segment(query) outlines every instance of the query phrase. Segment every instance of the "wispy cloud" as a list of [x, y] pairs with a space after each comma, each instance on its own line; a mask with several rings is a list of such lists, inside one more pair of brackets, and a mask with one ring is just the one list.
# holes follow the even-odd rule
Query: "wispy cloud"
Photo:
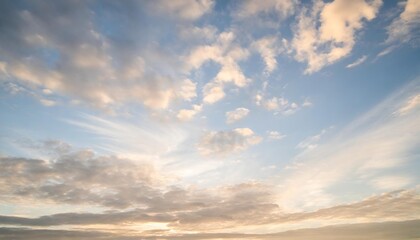
[[[375, 178], [379, 170], [401, 167], [404, 162], [413, 160], [414, 156], [412, 152], [419, 143], [417, 123], [419, 119], [418, 111], [413, 112], [409, 115], [401, 116], [394, 116], [393, 111], [404, 105], [414, 92], [418, 92], [418, 81], [414, 81], [403, 89], [395, 94], [359, 119], [354, 121], [348, 128], [329, 141], [325, 140], [323, 144], [318, 144], [316, 148], [311, 151], [305, 151], [296, 158], [298, 165], [297, 169], [293, 167], [287, 178], [280, 198], [284, 205], [293, 208], [311, 208], [328, 205], [338, 197], [327, 189], [338, 186], [347, 178], [369, 180]], [[313, 146], [311, 137], [303, 146]], [[385, 186], [378, 182], [377, 186], [381, 189]], [[314, 140], [320, 137], [315, 135]], [[365, 187], [371, 185], [367, 182]], [[302, 186], [296, 189], [297, 185]]]
[[367, 60], [367, 56], [365, 55], [359, 58], [355, 61], [354, 62], [347, 65], [346, 68], [352, 68], [357, 66], [363, 63]]

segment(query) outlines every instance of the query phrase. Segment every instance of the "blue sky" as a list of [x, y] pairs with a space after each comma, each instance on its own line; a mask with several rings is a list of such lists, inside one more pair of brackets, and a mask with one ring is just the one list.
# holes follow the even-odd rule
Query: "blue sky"
[[[194, 238], [272, 239], [275, 233], [290, 237], [286, 231], [311, 227], [316, 235], [319, 227], [340, 224], [354, 232], [362, 225], [374, 240], [376, 227], [386, 223], [395, 236], [408, 236], [418, 224], [419, 209], [420, 79], [419, 43], [420, 5], [417, 1], [346, 0], [322, 1], [274, 0], [252, 1], [178, 0], [174, 1], [3, 1], [0, 5], [0, 112], [0, 156], [1, 161], [0, 236], [21, 237], [30, 233], [45, 239], [46, 234], [86, 234], [98, 239], [126, 239], [128, 230], [137, 236], [153, 239]], [[329, 234], [339, 234], [339, 228], [326, 228]], [[13, 227], [15, 235], [7, 235]]]

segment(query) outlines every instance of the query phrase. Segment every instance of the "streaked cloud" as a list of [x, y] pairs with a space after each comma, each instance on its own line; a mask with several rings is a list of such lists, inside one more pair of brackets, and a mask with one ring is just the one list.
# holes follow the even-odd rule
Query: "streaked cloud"
[[[404, 105], [419, 88], [415, 82], [408, 85], [402, 90], [396, 93], [351, 124], [334, 138], [329, 141], [324, 140], [322, 144], [316, 144], [315, 140], [319, 140], [320, 136], [316, 135], [307, 139], [301, 143], [302, 147], [309, 147], [312, 151], [305, 151], [296, 158], [297, 167], [290, 169], [290, 174], [285, 181], [290, 183], [284, 186], [282, 197], [283, 204], [292, 208], [312, 208], [327, 205], [337, 197], [327, 189], [341, 185], [346, 178], [359, 179], [366, 181], [378, 181], [381, 177], [377, 175], [379, 170], [392, 169], [397, 169], [408, 161], [413, 161], [415, 157], [413, 151], [418, 143], [418, 131], [415, 126], [419, 120], [418, 111], [406, 116], [395, 116], [394, 111]], [[386, 184], [383, 180], [382, 185], [378, 182], [379, 189], [383, 189]], [[296, 189], [294, 184], [302, 184], [300, 188]], [[296, 202], [297, 195], [302, 201]], [[413, 176], [406, 175], [407, 180]], [[398, 185], [403, 186], [402, 181]], [[405, 181], [406, 185], [411, 181]], [[369, 129], [364, 128], [371, 125]], [[306, 198], [311, 200], [302, 200]]]
[[363, 63], [367, 60], [367, 56], [365, 55], [359, 58], [355, 61], [347, 65], [346, 68], [352, 68], [357, 66]]

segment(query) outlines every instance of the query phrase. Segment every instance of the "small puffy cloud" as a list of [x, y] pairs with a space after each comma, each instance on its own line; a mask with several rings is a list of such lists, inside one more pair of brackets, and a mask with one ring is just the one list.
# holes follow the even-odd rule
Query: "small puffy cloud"
[[284, 138], [285, 136], [286, 138], [286, 135], [279, 133], [281, 132], [275, 131], [268, 131], [268, 139], [273, 140], [280, 140]]
[[294, 113], [300, 109], [298, 108], [300, 108], [298, 104], [294, 102], [291, 103], [286, 99], [282, 97], [278, 97], [266, 98], [265, 97], [262, 93], [258, 93], [255, 97], [256, 105], [261, 106], [267, 110], [272, 111], [278, 112], [284, 115], [290, 115]]
[[357, 66], [363, 63], [367, 60], [367, 56], [365, 55], [363, 55], [363, 56], [359, 58], [355, 61], [354, 62], [347, 65], [346, 68], [352, 68]]
[[213, 7], [215, 2], [212, 0], [176, 0], [168, 1], [162, 0], [152, 1], [152, 8], [157, 10], [157, 12], [176, 17], [182, 20], [197, 20], [205, 14], [211, 11]]
[[369, 21], [375, 18], [381, 4], [381, 0], [368, 1], [362, 0], [349, 1], [343, 0], [337, 0], [327, 3], [319, 2], [315, 2], [310, 11], [305, 8], [298, 17], [298, 22], [294, 31], [294, 37], [292, 41], [292, 46], [295, 51], [295, 59], [301, 62], [306, 62], [308, 66], [304, 73], [309, 74], [318, 71], [325, 66], [333, 63], [347, 56], [351, 51], [355, 43], [355, 37], [356, 31], [360, 30], [363, 26], [363, 20]]
[[387, 29], [388, 35], [388, 39], [387, 37], [386, 43], [401, 43], [410, 41], [414, 37], [418, 36], [418, 32], [415, 32], [420, 30], [420, 2], [416, 0], [409, 0], [405, 2], [404, 11], [396, 18], [392, 22]]
[[264, 98], [260, 95], [257, 95], [256, 98], [257, 101], [257, 105], [261, 105], [268, 110], [277, 110], [282, 107], [287, 106], [288, 102], [287, 100], [281, 97], [279, 98], [275, 97], [268, 99], [262, 99]]
[[207, 155], [221, 155], [230, 153], [235, 152], [242, 151], [250, 147], [250, 146], [258, 144], [262, 139], [254, 133], [251, 129], [247, 128], [237, 128], [230, 131], [212, 131], [208, 132], [202, 136], [198, 145], [198, 149], [202, 154]]
[[232, 111], [226, 112], [226, 122], [229, 124], [233, 123], [240, 120], [244, 118], [249, 114], [250, 110], [246, 108], [238, 108]]
[[253, 17], [260, 14], [266, 14], [274, 12], [281, 18], [285, 18], [293, 13], [297, 3], [297, 1], [293, 0], [286, 0], [280, 1], [274, 0], [256, 1], [250, 0], [246, 0], [241, 2], [240, 10], [236, 13], [237, 17], [242, 18]]
[[183, 121], [187, 121], [191, 120], [194, 116], [202, 110], [202, 105], [193, 105], [192, 109], [182, 109], [178, 112], [177, 117], [179, 120]]
[[302, 105], [302, 107], [309, 107], [313, 105], [313, 104], [309, 99], [305, 99], [305, 100]]
[[208, 104], [212, 104], [224, 98], [225, 97], [225, 93], [222, 84], [214, 83], [208, 83], [210, 84], [206, 84], [203, 90], [204, 97], [203, 98], [203, 102]]

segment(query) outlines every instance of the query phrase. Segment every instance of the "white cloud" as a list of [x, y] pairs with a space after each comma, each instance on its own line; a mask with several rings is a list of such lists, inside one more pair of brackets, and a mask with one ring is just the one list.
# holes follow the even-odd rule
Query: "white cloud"
[[96, 136], [97, 140], [95, 143], [95, 147], [117, 156], [132, 159], [156, 159], [155, 164], [162, 163], [157, 160], [166, 161], [162, 156], [177, 148], [178, 145], [185, 140], [186, 134], [183, 129], [167, 125], [161, 124], [158, 122], [149, 120], [143, 117], [137, 118], [136, 124], [126, 121], [110, 120], [103, 118], [90, 115], [83, 115], [82, 119], [72, 120], [65, 120], [69, 123]]
[[202, 110], [202, 105], [193, 105], [193, 108], [191, 109], [182, 109], [178, 112], [177, 117], [179, 120], [184, 121], [188, 121], [190, 120], [197, 114]]
[[209, 83], [205, 85], [203, 91], [203, 96], [204, 94], [203, 101], [205, 103], [212, 104], [224, 98], [225, 97], [225, 93], [223, 87], [223, 85], [218, 83]]
[[388, 47], [383, 50], [377, 54], [376, 58], [377, 58], [387, 55], [393, 51], [396, 47], [394, 45], [389, 47]]
[[260, 54], [266, 66], [265, 70], [268, 74], [275, 70], [277, 66], [277, 62], [276, 57], [279, 52], [277, 38], [273, 36], [274, 37], [265, 37], [258, 40], [253, 43], [252, 45]]
[[369, 21], [376, 17], [378, 10], [382, 3], [381, 0], [376, 0], [368, 2], [361, 0], [350, 1], [342, 0], [336, 0], [332, 2], [325, 3], [318, 1], [313, 4], [311, 12], [305, 8], [298, 17], [298, 22], [294, 34], [292, 46], [296, 52], [295, 56], [296, 60], [308, 63], [305, 73], [309, 74], [318, 71], [325, 66], [333, 63], [348, 55], [351, 51], [355, 43], [355, 35], [356, 31], [362, 28], [364, 19]]
[[272, 140], [280, 140], [286, 137], [286, 135], [279, 133], [281, 132], [275, 131], [269, 131], [268, 134], [268, 138]]
[[40, 99], [40, 102], [45, 106], [52, 107], [50, 106], [55, 106], [57, 103], [56, 102], [52, 100], [46, 99], [42, 98], [44, 99]]
[[319, 134], [312, 136], [306, 138], [297, 145], [296, 147], [302, 149], [307, 150], [311, 150], [317, 147], [319, 142], [321, 138], [327, 131], [326, 129], [323, 129]]
[[398, 114], [403, 115], [407, 114], [413, 111], [420, 106], [420, 93], [409, 98], [407, 102], [400, 107], [397, 112]]
[[388, 190], [386, 191], [393, 190], [398, 190], [402, 189], [408, 185], [412, 182], [412, 178], [405, 176], [381, 176], [383, 177], [379, 177], [372, 180], [371, 181], [372, 186], [382, 190]]
[[[128, 30], [123, 29], [124, 40], [111, 39], [100, 31], [94, 19], [94, 13], [85, 2], [66, 3], [62, 2], [55, 2], [49, 6], [47, 12], [43, 2], [35, 2], [33, 6], [25, 11], [15, 8], [8, 12], [10, 24], [5, 25], [3, 30], [11, 33], [0, 39], [0, 55], [5, 56], [1, 69], [9, 80], [18, 82], [37, 94], [43, 99], [43, 95], [59, 95], [71, 98], [71, 102], [77, 102], [99, 108], [108, 112], [114, 112], [127, 103], [141, 104], [152, 109], [167, 109], [173, 101], [178, 99], [190, 101], [195, 95], [195, 83], [184, 79], [180, 61], [174, 61], [176, 54], [162, 51], [152, 46], [141, 44], [132, 45], [131, 42], [142, 41], [139, 37], [142, 26]], [[210, 7], [212, 3], [204, 0], [191, 2], [188, 8], [183, 9], [187, 1], [172, 1], [161, 5], [171, 5], [174, 11], [186, 17], [195, 17], [189, 11], [196, 12], [198, 6]], [[133, 11], [140, 11], [136, 8], [146, 7], [147, 3], [133, 4]], [[36, 49], [41, 49], [48, 55], [53, 56], [47, 58]], [[135, 22], [132, 15], [127, 15], [128, 20]], [[49, 94], [45, 93], [42, 89], [49, 89]], [[69, 22], [73, 23], [72, 27], [67, 26]], [[57, 18], [64, 19], [56, 22]]]
[[233, 111], [226, 112], [226, 123], [230, 124], [240, 120], [246, 117], [249, 113], [250, 112], [249, 109], [245, 108], [237, 108]]
[[282, 97], [278, 97], [266, 98], [265, 97], [262, 93], [258, 93], [255, 97], [256, 105], [264, 107], [266, 110], [278, 112], [284, 115], [289, 115], [293, 114], [297, 111], [298, 111], [300, 107], [295, 102], [291, 102], [291, 103], [286, 99]]
[[367, 60], [367, 56], [365, 55], [363, 55], [363, 56], [359, 58], [355, 61], [354, 62], [347, 65], [346, 68], [352, 68], [357, 66], [361, 64]]
[[284, 0], [282, 1], [272, 0], [256, 1], [250, 0], [245, 0], [241, 2], [240, 10], [236, 13], [237, 17], [242, 18], [253, 17], [262, 13], [267, 14], [271, 12], [275, 12], [280, 18], [285, 18], [293, 13], [297, 3], [297, 1], [291, 0]]
[[179, 91], [176, 92], [178, 96], [182, 99], [189, 101], [190, 101], [197, 96], [196, 91], [196, 83], [193, 82], [189, 79], [185, 79], [181, 84]]
[[244, 75], [237, 62], [244, 60], [249, 56], [249, 52], [246, 50], [233, 43], [236, 35], [232, 32], [222, 32], [219, 36], [216, 42], [212, 45], [208, 45], [200, 46], [192, 50], [189, 56], [187, 56], [186, 61], [188, 65], [186, 69], [190, 70], [199, 68], [207, 61], [213, 61], [220, 64], [221, 68], [212, 81], [208, 82], [204, 87], [203, 92], [203, 99], [204, 103], [212, 104], [224, 98], [225, 95], [224, 88], [226, 84], [231, 83], [238, 87], [245, 87], [250, 80]]
[[196, 20], [201, 17], [205, 14], [211, 11], [215, 3], [213, 0], [174, 0], [168, 1], [162, 0], [152, 1], [152, 7], [160, 13], [172, 15], [184, 20]]
[[414, 37], [416, 37], [416, 32], [414, 31], [419, 31], [420, 21], [420, 5], [419, 1], [415, 0], [408, 0], [405, 2], [404, 11], [395, 19], [394, 19], [387, 29], [388, 37], [385, 43], [402, 43], [410, 41]]
[[[338, 198], [329, 189], [348, 184], [357, 180], [367, 186], [383, 171], [400, 167], [416, 157], [412, 151], [420, 144], [418, 138], [419, 130], [417, 126], [420, 119], [418, 112], [412, 114], [398, 115], [393, 114], [395, 110], [408, 101], [418, 89], [416, 83], [412, 83], [380, 104], [365, 115], [356, 120], [330, 140], [325, 140], [322, 144], [312, 143], [310, 138], [302, 146], [310, 147], [312, 144], [317, 146], [310, 151], [304, 151], [295, 158], [295, 168], [290, 169], [290, 175], [286, 174], [284, 187], [280, 198], [285, 208], [297, 209], [306, 208], [310, 209], [328, 205], [334, 202]], [[320, 139], [316, 135], [314, 140]]]
[[302, 105], [302, 107], [309, 107], [313, 105], [313, 104], [310, 100], [306, 99], [305, 100]]
[[234, 152], [242, 151], [250, 147], [250, 146], [258, 144], [262, 139], [254, 133], [251, 129], [247, 128], [237, 128], [230, 131], [211, 131], [202, 136], [198, 145], [198, 150], [204, 155], [222, 155]]

